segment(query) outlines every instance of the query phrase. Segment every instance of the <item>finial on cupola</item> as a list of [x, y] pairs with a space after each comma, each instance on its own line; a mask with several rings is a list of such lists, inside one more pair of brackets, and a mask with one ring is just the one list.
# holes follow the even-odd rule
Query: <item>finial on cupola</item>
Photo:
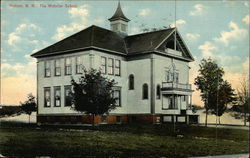
[[116, 32], [121, 33], [127, 34], [128, 30], [128, 23], [130, 20], [124, 15], [122, 10], [121, 7], [120, 2], [119, 0], [118, 5], [116, 11], [112, 17], [108, 19], [110, 22], [111, 30]]

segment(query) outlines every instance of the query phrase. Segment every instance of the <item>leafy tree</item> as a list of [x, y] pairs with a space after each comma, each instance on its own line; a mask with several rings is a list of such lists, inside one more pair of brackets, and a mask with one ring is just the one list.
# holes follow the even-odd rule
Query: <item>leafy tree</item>
[[212, 103], [211, 110], [212, 114], [214, 114], [219, 117], [219, 125], [220, 123], [220, 118], [227, 109], [227, 105], [232, 102], [236, 100], [234, 92], [234, 89], [232, 89], [231, 84], [226, 81], [223, 81], [220, 86], [219, 84], [217, 89], [218, 90], [213, 93], [213, 97], [211, 101]]
[[216, 93], [218, 85], [220, 85], [221, 84], [223, 80], [222, 77], [224, 74], [224, 70], [220, 67], [218, 65], [215, 61], [209, 58], [210, 59], [203, 59], [201, 60], [201, 64], [199, 64], [199, 74], [195, 79], [195, 83], [193, 83], [197, 86], [197, 90], [200, 90], [201, 94], [202, 101], [206, 104], [204, 105], [205, 109], [206, 115], [205, 125], [207, 126], [207, 116], [209, 111], [212, 107], [213, 105], [213, 101], [214, 93]]
[[24, 103], [20, 102], [21, 106], [21, 108], [25, 113], [29, 115], [29, 124], [30, 122], [30, 117], [31, 113], [37, 110], [37, 105], [35, 99], [35, 97], [30, 93], [29, 95], [28, 93], [27, 99]]
[[79, 78], [79, 82], [77, 83], [73, 78], [71, 82], [73, 87], [73, 91], [71, 95], [72, 95], [73, 109], [77, 111], [86, 113], [87, 114], [91, 114], [93, 117], [93, 126], [94, 124], [94, 119], [95, 115], [101, 115], [105, 113], [107, 113], [111, 110], [116, 108], [115, 99], [117, 98], [113, 98], [112, 86], [113, 88], [115, 84], [116, 84], [114, 80], [111, 80], [103, 76], [102, 76], [101, 72], [94, 69], [92, 69], [88, 71], [84, 69], [84, 74], [83, 76]]

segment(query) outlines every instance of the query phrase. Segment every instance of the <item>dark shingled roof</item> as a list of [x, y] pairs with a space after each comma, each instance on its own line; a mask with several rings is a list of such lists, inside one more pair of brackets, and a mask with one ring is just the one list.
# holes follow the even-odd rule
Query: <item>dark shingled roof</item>
[[[172, 35], [176, 28], [171, 28], [157, 31], [138, 34], [137, 35], [125, 36], [115, 32], [93, 25], [89, 27], [60, 41], [54, 44], [31, 55], [31, 56], [39, 58], [40, 57], [66, 53], [87, 49], [97, 49], [101, 50], [115, 53], [126, 56], [131, 55], [148, 52], [152, 52], [158, 49], [158, 46], [162, 44], [166, 39]], [[190, 54], [187, 58], [193, 60], [192, 55]], [[183, 43], [183, 47], [185, 47]], [[185, 51], [190, 52], [188, 50]]]
[[127, 49], [129, 54], [133, 54], [148, 51], [153, 51], [160, 43], [164, 41], [164, 39], [168, 37], [174, 30], [174, 28], [169, 28], [171, 29], [167, 29], [151, 32], [145, 33], [129, 36], [128, 35], [125, 39], [127, 45]]
[[109, 20], [110, 21], [119, 20], [119, 19], [123, 20], [127, 22], [130, 21], [123, 13], [120, 5], [120, 1], [118, 4], [118, 6], [115, 13]]
[[57, 54], [61, 52], [61, 53], [67, 51], [72, 51], [78, 49], [82, 49], [92, 47], [96, 47], [109, 50], [114, 51], [125, 54], [127, 54], [125, 45], [124, 40], [120, 35], [115, 32], [96, 26], [93, 25], [89, 27], [58, 42], [46, 48], [41, 50], [36, 53], [32, 54], [32, 56], [37, 57], [41, 56]]

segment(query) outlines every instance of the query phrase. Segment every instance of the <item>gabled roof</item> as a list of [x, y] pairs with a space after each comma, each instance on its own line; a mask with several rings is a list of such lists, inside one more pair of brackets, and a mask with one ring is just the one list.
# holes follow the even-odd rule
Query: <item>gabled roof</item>
[[129, 55], [140, 53], [140, 52], [151, 51], [155, 50], [155, 48], [171, 34], [174, 30], [174, 28], [171, 28], [167, 29], [151, 32], [144, 33], [130, 36], [127, 36], [125, 39], [127, 46], [127, 48]]
[[[108, 52], [126, 56], [131, 56], [144, 53], [159, 52], [158, 47], [172, 35], [172, 37], [176, 29], [174, 28], [170, 28], [157, 31], [150, 32], [144, 33], [128, 36], [123, 36], [120, 34], [97, 26], [93, 25], [89, 27], [62, 40], [35, 53], [30, 55], [37, 58], [46, 56], [50, 56], [59, 54], [63, 54], [81, 50], [92, 49], [102, 50]], [[185, 52], [185, 56], [181, 59], [194, 60], [186, 45], [177, 30], [177, 39], [179, 43], [182, 47]], [[165, 54], [162, 51], [161, 54]]]
[[120, 3], [119, 1], [118, 6], [115, 13], [109, 20], [109, 21], [120, 20], [120, 19], [126, 21], [127, 22], [131, 21], [123, 14]]
[[93, 25], [89, 27], [58, 42], [52, 45], [33, 54], [31, 55], [34, 57], [47, 56], [66, 52], [94, 47], [105, 49], [118, 52], [123, 54], [127, 54], [126, 51], [125, 44], [123, 39], [120, 35], [115, 32]]

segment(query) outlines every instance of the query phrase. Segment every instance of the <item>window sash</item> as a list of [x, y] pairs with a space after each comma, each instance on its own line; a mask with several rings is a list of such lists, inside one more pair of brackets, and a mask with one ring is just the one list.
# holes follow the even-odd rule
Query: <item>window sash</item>
[[72, 63], [71, 58], [66, 58], [65, 61], [65, 75], [71, 75], [72, 73]]
[[54, 106], [56, 107], [60, 107], [61, 105], [61, 87], [54, 87]]
[[50, 61], [45, 61], [45, 77], [50, 77], [51, 75], [51, 66]]
[[147, 84], [143, 84], [143, 99], [148, 99], [148, 85]]
[[156, 98], [159, 99], [161, 98], [160, 94], [161, 88], [160, 90], [160, 85], [157, 85], [156, 92]]
[[64, 106], [71, 106], [72, 105], [70, 95], [69, 95], [71, 90], [71, 86], [69, 85], [67, 86], [65, 86], [64, 89], [65, 95], [64, 93], [65, 97], [64, 101], [65, 100]]
[[115, 100], [115, 103], [117, 107], [121, 107], [121, 90], [114, 90], [113, 92], [113, 96]]
[[131, 75], [129, 77], [129, 90], [133, 90], [134, 88], [134, 77], [135, 76]]
[[115, 60], [115, 75], [120, 76], [120, 70], [121, 64], [120, 60]]
[[51, 92], [49, 87], [45, 88], [44, 89], [44, 107], [50, 107], [51, 105]]
[[72, 64], [71, 57], [70, 59], [69, 57], [65, 59], [65, 65], [69, 66], [70, 65]]
[[82, 74], [82, 65], [76, 65], [76, 73], [78, 74]]
[[113, 75], [114, 73], [114, 59], [110, 58], [108, 60], [108, 74]]
[[106, 74], [106, 63], [107, 65], [106, 61], [107, 63], [106, 57], [101, 57], [101, 72], [104, 74]]
[[78, 74], [82, 74], [82, 60], [80, 56], [78, 57], [76, 57], [76, 73]]
[[65, 66], [65, 75], [71, 75], [72, 74], [72, 70], [71, 66]]

